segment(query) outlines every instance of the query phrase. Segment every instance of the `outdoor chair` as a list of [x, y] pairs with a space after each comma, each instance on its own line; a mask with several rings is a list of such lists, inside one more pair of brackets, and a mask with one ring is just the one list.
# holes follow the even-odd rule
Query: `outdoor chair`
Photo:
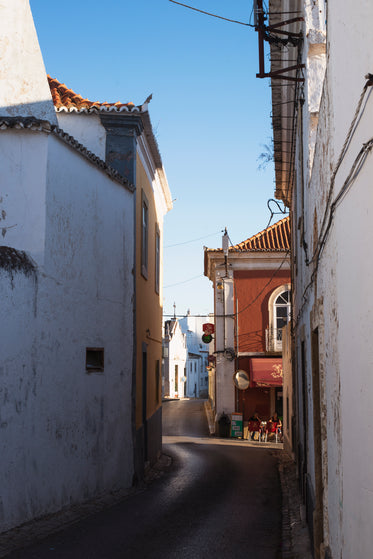
[[249, 420], [248, 425], [248, 439], [250, 440], [252, 436], [253, 433], [258, 432], [259, 434], [259, 441], [261, 437], [261, 421]]

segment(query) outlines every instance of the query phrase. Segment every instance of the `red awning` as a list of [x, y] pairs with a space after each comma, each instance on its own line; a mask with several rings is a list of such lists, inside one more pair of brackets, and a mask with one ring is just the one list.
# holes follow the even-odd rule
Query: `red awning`
[[252, 387], [278, 387], [283, 385], [283, 379], [282, 358], [250, 358], [250, 379]]

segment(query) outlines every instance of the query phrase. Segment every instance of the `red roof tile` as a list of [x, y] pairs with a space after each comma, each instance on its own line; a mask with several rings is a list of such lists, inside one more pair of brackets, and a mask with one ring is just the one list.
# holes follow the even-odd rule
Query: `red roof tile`
[[230, 248], [230, 250], [247, 251], [245, 250], [254, 251], [279, 251], [290, 250], [290, 220], [288, 216], [278, 222], [244, 241]]
[[133, 102], [123, 103], [118, 102], [114, 103], [107, 103], [93, 102], [83, 98], [81, 95], [77, 94], [72, 90], [68, 88], [65, 84], [62, 84], [57, 80], [48, 75], [48, 80], [54, 105], [57, 110], [78, 111], [86, 111], [92, 109], [100, 110], [131, 111], [136, 108]]

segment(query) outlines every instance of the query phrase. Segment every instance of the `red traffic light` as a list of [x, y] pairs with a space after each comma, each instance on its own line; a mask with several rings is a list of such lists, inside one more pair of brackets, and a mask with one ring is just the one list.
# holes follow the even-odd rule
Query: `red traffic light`
[[204, 323], [202, 326], [203, 331], [205, 334], [209, 334], [211, 335], [215, 332], [215, 328], [214, 324], [210, 323]]

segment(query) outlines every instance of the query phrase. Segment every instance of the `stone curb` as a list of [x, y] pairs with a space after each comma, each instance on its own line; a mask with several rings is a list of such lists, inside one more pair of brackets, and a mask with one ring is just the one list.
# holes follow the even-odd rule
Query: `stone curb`
[[301, 515], [302, 501], [298, 486], [295, 464], [286, 451], [282, 451], [278, 456], [279, 461], [278, 465], [282, 494], [282, 548], [281, 559], [312, 559], [311, 544], [308, 528]]

